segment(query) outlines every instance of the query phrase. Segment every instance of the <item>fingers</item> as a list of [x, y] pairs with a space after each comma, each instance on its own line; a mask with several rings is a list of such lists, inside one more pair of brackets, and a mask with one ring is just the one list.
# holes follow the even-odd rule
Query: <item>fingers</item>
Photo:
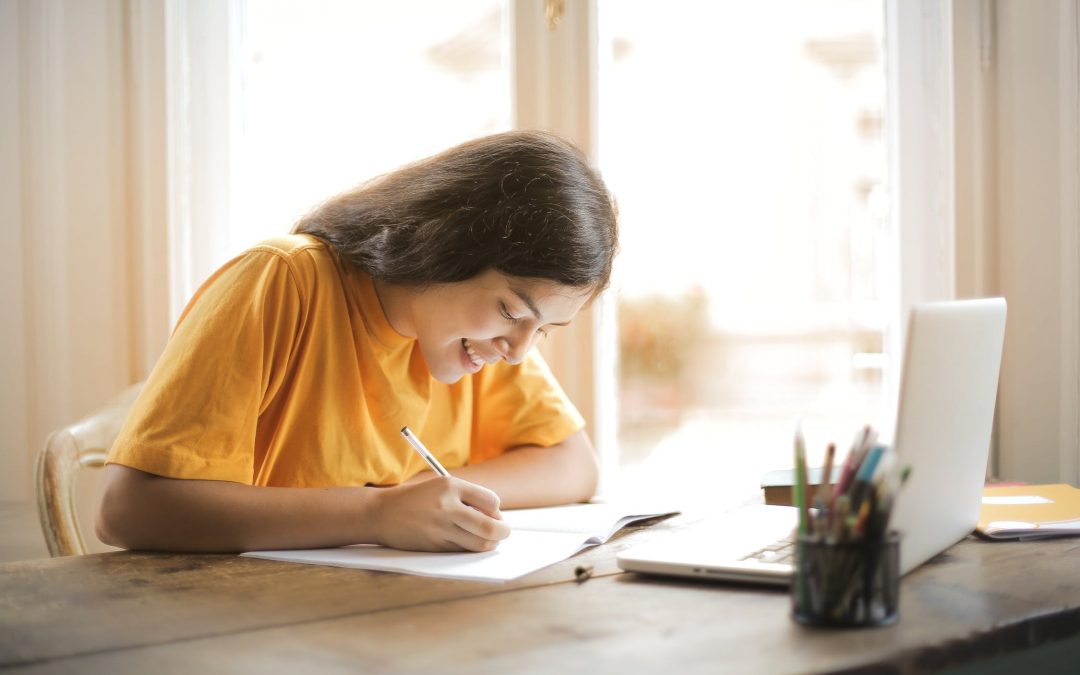
[[455, 550], [459, 550], [473, 552], [486, 552], [495, 550], [499, 544], [499, 540], [491, 539], [476, 535], [461, 528], [459, 528], [448, 543], [456, 547]]
[[454, 523], [466, 536], [463, 546], [470, 550], [490, 550], [498, 542], [509, 536], [510, 532], [509, 526], [503, 522], [499, 510], [499, 498], [494, 492], [481, 486], [454, 478], [453, 483], [462, 506], [454, 515]]
[[455, 523], [460, 529], [469, 534], [488, 541], [497, 542], [507, 538], [510, 533], [510, 528], [505, 522], [488, 516], [474, 508], [466, 508], [454, 517]]
[[493, 518], [501, 520], [500, 501], [496, 493], [479, 485], [459, 479], [454, 479], [454, 483], [458, 489], [461, 502]]
[[448, 550], [489, 551], [510, 534], [510, 528], [501, 518], [498, 495], [486, 488], [457, 478], [432, 477], [424, 481], [387, 489], [378, 518], [383, 523], [380, 527], [379, 543], [404, 550]]

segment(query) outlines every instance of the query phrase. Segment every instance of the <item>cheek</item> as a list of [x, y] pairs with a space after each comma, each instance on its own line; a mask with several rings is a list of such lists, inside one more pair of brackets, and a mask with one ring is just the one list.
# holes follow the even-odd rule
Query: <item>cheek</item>
[[418, 337], [421, 343], [425, 343], [430, 345], [458, 343], [463, 337], [475, 340], [490, 339], [503, 334], [506, 330], [499, 321], [482, 316], [479, 312], [467, 313], [463, 312], [455, 316], [448, 316], [438, 321], [429, 321], [424, 323], [422, 327], [418, 327]]
[[493, 317], [491, 311], [473, 311], [466, 314], [462, 314], [459, 318], [451, 337], [459, 339], [463, 337], [473, 339], [489, 339], [501, 335], [506, 329], [506, 321], [500, 317]]

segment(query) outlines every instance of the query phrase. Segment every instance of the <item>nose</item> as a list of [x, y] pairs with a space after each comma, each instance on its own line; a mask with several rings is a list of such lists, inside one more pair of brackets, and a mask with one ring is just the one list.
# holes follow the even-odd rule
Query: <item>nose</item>
[[503, 359], [512, 365], [520, 364], [531, 345], [531, 340], [527, 337], [498, 337], [493, 342], [496, 350]]

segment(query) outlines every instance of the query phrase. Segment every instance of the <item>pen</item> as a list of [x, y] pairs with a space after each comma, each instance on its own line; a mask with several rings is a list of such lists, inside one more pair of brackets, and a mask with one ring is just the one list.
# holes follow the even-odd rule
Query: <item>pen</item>
[[864, 460], [857, 470], [849, 492], [851, 496], [851, 505], [853, 509], [858, 510], [872, 485], [872, 478], [877, 465], [885, 451], [885, 446], [875, 445], [868, 451]]
[[830, 508], [833, 508], [839, 495], [845, 493], [852, 478], [856, 464], [856, 459], [863, 445], [869, 437], [872, 428], [868, 425], [857, 433], [847, 454], [843, 465], [839, 479], [831, 494], [831, 499]]
[[402, 426], [401, 433], [410, 444], [438, 475], [446, 477], [450, 474], [411, 431], [407, 426]]

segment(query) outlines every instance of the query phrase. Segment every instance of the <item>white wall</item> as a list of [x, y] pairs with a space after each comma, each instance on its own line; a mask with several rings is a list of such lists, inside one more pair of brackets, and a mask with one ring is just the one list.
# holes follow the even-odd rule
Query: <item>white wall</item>
[[1078, 26], [1077, 5], [1073, 0], [1002, 0], [996, 3], [996, 38], [993, 56], [996, 73], [996, 204], [998, 220], [1000, 286], [1010, 305], [999, 402], [1000, 474], [1005, 478], [1037, 482], [1078, 481], [1077, 458], [1080, 448], [1077, 437], [1077, 362], [1080, 344], [1076, 322], [1080, 294], [1077, 277], [1080, 256], [1076, 231], [1080, 228], [1080, 188], [1077, 131], [1080, 114], [1077, 54]]
[[[899, 307], [903, 316], [911, 302], [955, 297], [962, 298], [1003, 295], [1010, 304], [999, 391], [992, 473], [1006, 480], [1080, 483], [1080, 174], [1078, 48], [1080, 29], [1076, 0], [893, 0], [890, 4], [890, 60], [898, 74], [891, 82], [892, 175], [899, 256]], [[898, 330], [894, 347], [903, 341]]]
[[7, 469], [0, 473], [0, 500], [22, 500], [28, 498], [29, 455], [27, 451], [30, 430], [27, 421], [25, 348], [24, 257], [24, 237], [22, 223], [22, 166], [23, 148], [19, 99], [20, 73], [18, 26], [18, 8], [15, 0], [0, 0], [0, 91], [5, 92], [0, 98], [0, 226], [5, 244], [4, 264], [0, 265], [0, 311], [3, 317], [3, 326], [0, 330], [0, 428], [5, 432], [0, 438], [0, 460]]
[[166, 304], [162, 281], [155, 280], [166, 267], [161, 248], [145, 231], [164, 230], [164, 217], [150, 224], [164, 193], [142, 190], [155, 173], [162, 146], [152, 149], [154, 134], [145, 122], [153, 107], [134, 85], [162, 79], [160, 71], [150, 77], [130, 59], [134, 21], [147, 19], [138, 9], [156, 4], [107, 0], [0, 0], [0, 144], [0, 211], [7, 248], [4, 265], [0, 266], [0, 291], [5, 319], [0, 347], [0, 417], [5, 433], [0, 438], [0, 500], [31, 500], [33, 459], [49, 432], [93, 411], [130, 383], [142, 378], [163, 344], [168, 328], [145, 309]]
[[5, 111], [0, 132], [14, 150], [5, 154], [5, 230], [18, 245], [4, 279], [5, 314], [17, 318], [5, 328], [3, 399], [5, 419], [11, 418], [3, 438], [4, 464], [14, 469], [3, 474], [5, 498], [26, 499], [32, 495], [31, 472], [33, 456], [50, 430], [71, 422], [103, 402], [130, 380], [129, 348], [127, 205], [124, 187], [126, 154], [124, 135], [123, 3], [117, 0], [39, 3], [3, 1], [3, 22]]

